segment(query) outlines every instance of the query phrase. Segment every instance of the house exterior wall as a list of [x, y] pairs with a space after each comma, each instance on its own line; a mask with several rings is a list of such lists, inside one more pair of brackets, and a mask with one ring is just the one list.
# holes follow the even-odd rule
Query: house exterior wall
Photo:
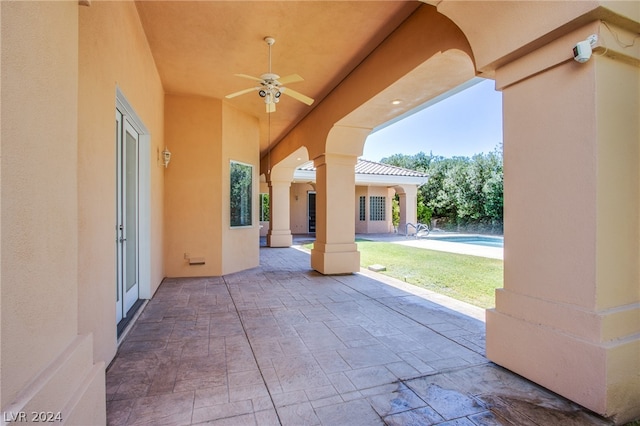
[[[191, 96], [167, 95], [165, 103], [165, 126], [167, 146], [172, 147], [172, 161], [166, 173], [165, 207], [166, 211], [165, 231], [167, 236], [167, 243], [165, 247], [166, 276], [218, 276], [259, 265], [259, 232], [258, 127], [257, 120], [225, 104], [219, 99]], [[229, 198], [230, 194], [230, 164], [232, 160], [254, 166], [252, 218], [254, 226], [231, 229], [230, 224]], [[204, 264], [190, 265], [188, 258], [204, 258]]]
[[[355, 209], [355, 219], [356, 233], [389, 233], [393, 232], [392, 214], [392, 202], [395, 191], [391, 188], [379, 186], [356, 186]], [[385, 220], [371, 220], [370, 211], [370, 197], [377, 196], [385, 197]], [[365, 196], [365, 221], [360, 221], [360, 197]]]
[[[223, 218], [223, 211], [222, 196], [223, 174], [222, 161], [222, 101], [210, 98], [173, 95], [167, 95], [165, 99], [165, 128], [167, 145], [172, 147], [172, 161], [166, 172], [165, 193], [165, 230], [167, 238], [164, 261], [167, 277], [220, 275], [222, 268], [222, 255], [221, 251]], [[189, 265], [189, 257], [205, 259], [205, 265]]]
[[92, 331], [79, 332], [79, 241], [82, 231], [79, 221], [78, 176], [79, 143], [78, 132], [78, 64], [78, 2], [2, 2], [0, 6], [2, 47], [1, 62], [2, 109], [0, 185], [0, 230], [2, 237], [0, 245], [0, 333], [2, 340], [0, 351], [0, 410], [5, 413], [62, 410], [61, 418], [69, 424], [99, 424], [105, 422], [104, 375], [105, 363], [95, 359]]
[[[259, 143], [259, 128], [257, 119], [223, 103], [222, 156], [222, 186], [221, 197], [218, 206], [222, 206], [222, 239], [221, 243], [222, 257], [222, 269], [221, 274], [227, 274], [259, 266], [259, 247], [257, 243], [259, 238], [259, 178], [260, 166]], [[252, 226], [248, 227], [230, 228], [230, 212], [229, 205], [230, 189], [229, 166], [231, 160], [253, 165], [252, 200]]]
[[[395, 193], [392, 188], [373, 186], [356, 186], [355, 193], [355, 233], [386, 233], [393, 232], [392, 217], [392, 200]], [[291, 232], [294, 234], [302, 234], [308, 232], [308, 191], [316, 192], [312, 185], [304, 183], [294, 183], [291, 185], [290, 198], [290, 212]], [[386, 221], [371, 221], [369, 214], [369, 196], [387, 196], [386, 205]], [[360, 221], [359, 212], [359, 196], [366, 196], [365, 208], [366, 210], [365, 221]]]
[[117, 87], [123, 93], [150, 134], [149, 150], [138, 154], [150, 158], [150, 239], [148, 251], [141, 248], [140, 255], [150, 259], [150, 279], [146, 290], [148, 298], [154, 293], [164, 277], [163, 253], [164, 175], [169, 171], [158, 160], [158, 153], [164, 149], [164, 92], [134, 4], [130, 2], [96, 2], [90, 7], [76, 7], [79, 14], [79, 70], [78, 149], [79, 253], [78, 275], [79, 283], [79, 321], [81, 333], [93, 331], [96, 357], [108, 363], [116, 353], [116, 317], [115, 309], [116, 257], [116, 139], [114, 127]]

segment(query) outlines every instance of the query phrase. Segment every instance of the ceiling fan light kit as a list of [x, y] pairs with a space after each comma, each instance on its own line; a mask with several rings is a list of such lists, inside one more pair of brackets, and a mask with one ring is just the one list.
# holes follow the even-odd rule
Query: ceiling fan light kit
[[273, 73], [271, 69], [271, 47], [275, 42], [274, 37], [265, 37], [264, 40], [267, 44], [269, 48], [269, 72], [262, 74], [259, 78], [244, 74], [235, 74], [236, 76], [255, 81], [261, 84], [255, 87], [245, 89], [225, 96], [227, 100], [250, 92], [257, 91], [260, 97], [264, 99], [267, 113], [276, 112], [275, 104], [279, 102], [282, 94], [284, 94], [310, 106], [315, 100], [283, 85], [303, 81], [303, 78], [297, 74], [294, 74], [280, 78], [278, 74]]

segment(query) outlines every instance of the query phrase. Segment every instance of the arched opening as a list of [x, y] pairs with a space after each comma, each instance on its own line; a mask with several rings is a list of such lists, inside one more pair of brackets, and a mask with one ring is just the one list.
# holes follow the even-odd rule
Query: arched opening
[[[419, 249], [438, 250], [444, 268], [423, 268], [421, 264], [397, 259], [372, 259], [375, 264], [393, 264], [383, 273], [485, 309], [495, 308], [495, 290], [503, 286], [502, 268], [503, 248], [503, 209], [502, 116], [501, 93], [494, 90], [494, 81], [476, 78], [452, 90], [403, 115], [401, 119], [380, 125], [368, 138], [364, 148], [363, 157], [389, 165], [424, 173], [430, 178], [411, 193], [401, 189], [396, 199], [400, 215], [396, 218], [398, 237], [388, 236], [382, 241], [406, 245], [406, 237], [412, 236], [410, 246], [419, 253]], [[475, 257], [467, 269], [453, 260], [462, 254]], [[450, 272], [459, 268], [465, 269], [456, 274]], [[407, 221], [407, 207], [412, 211]], [[371, 254], [365, 257], [371, 263]], [[414, 270], [408, 274], [406, 268]]]
[[[422, 59], [421, 65], [448, 55], [469, 63], [470, 78], [478, 72], [496, 78], [497, 88], [505, 94], [505, 195], [508, 213], [505, 217], [505, 234], [508, 239], [504, 289], [497, 293], [497, 308], [488, 311], [487, 352], [490, 359], [602, 414], [624, 411], [630, 417], [628, 398], [616, 399], [613, 394], [638, 394], [638, 381], [614, 374], [608, 358], [614, 356], [628, 373], [639, 365], [625, 355], [637, 351], [638, 340], [630, 330], [601, 335], [604, 325], [620, 315], [638, 316], [637, 270], [624, 251], [637, 253], [637, 240], [630, 239], [621, 245], [605, 231], [603, 220], [614, 212], [602, 203], [609, 199], [626, 206], [623, 223], [637, 229], [636, 179], [631, 190], [604, 191], [607, 183], [614, 187], [617, 163], [636, 177], [636, 165], [618, 154], [628, 150], [605, 144], [606, 137], [590, 125], [577, 131], [571, 124], [587, 116], [616, 133], [617, 114], [605, 113], [604, 95], [582, 102], [575, 98], [584, 84], [629, 97], [607, 83], [619, 78], [630, 83], [638, 76], [623, 64], [605, 56], [594, 61], [596, 65], [578, 68], [569, 54], [574, 43], [603, 28], [597, 21], [580, 28], [564, 26], [551, 36], [556, 27], [545, 18], [548, 5], [528, 5], [525, 12], [541, 25], [518, 32], [512, 19], [524, 11], [502, 10], [498, 3], [487, 9], [473, 9], [489, 21], [483, 21], [455, 2], [443, 2], [438, 9], [454, 19], [470, 38], [474, 54], [447, 49]], [[384, 61], [372, 59], [356, 71], [318, 108], [286, 138], [287, 143], [304, 140], [316, 165], [325, 169], [318, 185], [319, 194], [327, 191], [318, 212], [319, 225], [329, 230], [312, 253], [312, 268], [327, 274], [354, 272], [359, 257], [351, 229], [331, 235], [342, 217], [354, 217], [353, 207], [343, 210], [343, 215], [336, 215], [346, 198], [340, 198], [341, 191], [329, 193], [340, 182], [350, 188], [353, 184], [352, 168], [365, 140], [360, 136], [376, 126], [373, 112], [387, 94], [387, 103], [396, 98], [384, 89], [367, 96], [368, 87]], [[532, 41], [523, 48], [507, 34], [509, 30], [519, 35], [528, 31]], [[637, 128], [626, 122], [619, 141], [637, 138]], [[538, 208], [557, 213], [552, 224], [541, 214], [531, 215]], [[394, 84], [409, 83], [398, 75], [393, 75]], [[597, 370], [588, 365], [592, 359], [599, 359]], [[585, 392], [598, 382], [596, 392]], [[582, 328], [587, 318], [592, 327]], [[576, 207], [584, 214], [575, 216]], [[615, 280], [614, 287], [604, 284]]]

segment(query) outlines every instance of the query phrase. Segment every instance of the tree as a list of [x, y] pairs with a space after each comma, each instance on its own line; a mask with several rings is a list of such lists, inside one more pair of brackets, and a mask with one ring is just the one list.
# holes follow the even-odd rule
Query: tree
[[452, 226], [468, 228], [486, 232], [502, 232], [503, 224], [503, 181], [502, 146], [500, 145], [490, 154], [476, 154], [472, 158], [464, 157], [445, 158], [421, 152], [415, 155], [394, 154], [390, 157], [382, 159], [383, 163], [427, 173], [429, 177], [428, 182], [419, 189], [417, 203], [418, 220], [423, 223], [429, 223], [432, 216]]

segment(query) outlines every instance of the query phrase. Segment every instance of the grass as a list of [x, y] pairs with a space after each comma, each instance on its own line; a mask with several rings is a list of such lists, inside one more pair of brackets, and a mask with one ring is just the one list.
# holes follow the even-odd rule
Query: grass
[[381, 273], [406, 282], [474, 305], [483, 308], [491, 308], [495, 306], [495, 289], [503, 286], [503, 260], [479, 257], [422, 249], [390, 243], [364, 240], [357, 240], [359, 252], [363, 269], [374, 264], [384, 265], [387, 269]]

